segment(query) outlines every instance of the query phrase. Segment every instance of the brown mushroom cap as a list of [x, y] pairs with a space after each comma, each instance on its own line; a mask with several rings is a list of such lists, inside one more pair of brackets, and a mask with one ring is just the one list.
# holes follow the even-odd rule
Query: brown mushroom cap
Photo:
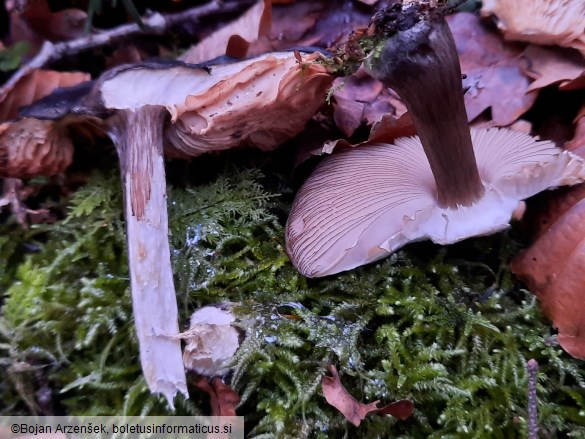
[[453, 208], [441, 208], [437, 201], [435, 180], [418, 137], [397, 139], [393, 145], [375, 143], [344, 151], [323, 160], [299, 191], [288, 221], [286, 235], [287, 250], [293, 263], [304, 276], [317, 277], [337, 273], [381, 259], [409, 242], [428, 239], [440, 244], [449, 244], [473, 236], [490, 234], [507, 227], [515, 209], [522, 200], [548, 188], [579, 183], [585, 180], [585, 160], [555, 147], [552, 142], [537, 140], [526, 134], [503, 129], [472, 130], [471, 134], [479, 172], [485, 191], [481, 199], [472, 205]]

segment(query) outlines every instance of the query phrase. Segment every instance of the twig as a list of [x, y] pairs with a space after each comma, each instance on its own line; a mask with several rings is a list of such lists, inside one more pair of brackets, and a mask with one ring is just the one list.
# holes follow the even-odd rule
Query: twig
[[218, 0], [213, 0], [206, 4], [173, 14], [165, 14], [155, 13], [143, 19], [143, 29], [136, 23], [123, 25], [113, 29], [73, 40], [54, 44], [45, 40], [39, 53], [12, 75], [10, 79], [0, 88], [0, 101], [8, 93], [21, 78], [33, 70], [40, 68], [51, 62], [89, 50], [111, 44], [118, 40], [144, 34], [162, 34], [172, 27], [178, 24], [199, 19], [219, 12], [226, 13], [235, 12], [253, 3], [251, 0], [225, 3]]
[[527, 362], [528, 378], [528, 439], [538, 439], [538, 410], [537, 387], [537, 378], [539, 365], [535, 359], [531, 359]]

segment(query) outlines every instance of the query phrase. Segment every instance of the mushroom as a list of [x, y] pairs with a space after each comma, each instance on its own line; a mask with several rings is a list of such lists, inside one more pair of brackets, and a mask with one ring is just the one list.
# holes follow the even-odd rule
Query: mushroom
[[286, 247], [293, 263], [304, 276], [315, 277], [333, 274], [381, 259], [409, 242], [426, 239], [441, 244], [449, 244], [473, 236], [490, 234], [507, 227], [512, 215], [523, 206], [522, 200], [550, 187], [579, 183], [585, 179], [585, 164], [581, 158], [555, 147], [552, 142], [539, 141], [525, 134], [504, 129], [469, 130], [464, 106], [460, 67], [454, 42], [442, 13], [423, 4], [396, 4], [375, 14], [373, 21], [375, 47], [364, 63], [370, 74], [398, 92], [413, 118], [419, 137], [396, 139], [395, 144], [369, 143], [325, 158], [300, 189], [293, 204], [286, 229]]
[[150, 391], [164, 394], [171, 406], [177, 391], [187, 396], [186, 380], [180, 344], [176, 298], [170, 259], [163, 146], [176, 155], [191, 156], [241, 145], [250, 145], [265, 149], [273, 148], [302, 130], [306, 122], [324, 101], [326, 91], [333, 79], [324, 66], [312, 62], [322, 55], [315, 53], [301, 54], [293, 51], [266, 54], [249, 60], [193, 65], [175, 62], [151, 63], [123, 66], [107, 72], [94, 82], [74, 89], [59, 90], [21, 112], [23, 116], [50, 119], [62, 119], [61, 125], [88, 119], [109, 133], [118, 151], [124, 189], [129, 261], [133, 307], [140, 349], [141, 363]]

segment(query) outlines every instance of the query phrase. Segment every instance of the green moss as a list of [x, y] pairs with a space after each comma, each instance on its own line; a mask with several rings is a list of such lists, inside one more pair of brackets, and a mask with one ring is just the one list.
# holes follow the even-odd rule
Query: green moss
[[[290, 193], [285, 181], [264, 165], [266, 178], [258, 170], [227, 170], [209, 182], [169, 191], [172, 254], [182, 323], [198, 306], [225, 301], [235, 302], [240, 326], [247, 335], [233, 363], [234, 372], [227, 378], [243, 398], [238, 412], [245, 416], [253, 437], [479, 437], [510, 438], [526, 436], [526, 359], [535, 358], [541, 364], [539, 386], [541, 430], [548, 435], [585, 435], [585, 398], [583, 364], [560, 351], [531, 294], [517, 286], [508, 269], [508, 261], [519, 248], [507, 234], [468, 241], [445, 248], [423, 243], [412, 246], [377, 264], [319, 280], [304, 279], [291, 265], [284, 250], [284, 220], [289, 197], [278, 197], [273, 188]], [[7, 378], [0, 383], [0, 413], [65, 412], [76, 414], [163, 414], [167, 409], [162, 399], [149, 395], [140, 372], [128, 285], [121, 200], [117, 178], [98, 176], [74, 195], [66, 221], [50, 226], [36, 227], [9, 240], [0, 240], [0, 250], [8, 262], [0, 277], [0, 285], [7, 285], [0, 321], [0, 372]], [[355, 429], [321, 395], [320, 381], [329, 363], [336, 364], [344, 384], [359, 401], [387, 403], [400, 398], [411, 398], [417, 407], [413, 418], [404, 422], [389, 417], [371, 416]], [[206, 397], [192, 390], [192, 399], [179, 401], [178, 414], [207, 412]]]

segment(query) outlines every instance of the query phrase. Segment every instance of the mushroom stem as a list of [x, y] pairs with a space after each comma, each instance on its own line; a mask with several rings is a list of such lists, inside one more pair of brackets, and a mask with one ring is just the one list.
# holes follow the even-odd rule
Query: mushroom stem
[[180, 392], [187, 396], [186, 380], [182, 357], [180, 340], [172, 337], [179, 333], [177, 305], [169, 249], [165, 175], [163, 153], [163, 137], [164, 107], [147, 106], [134, 110], [120, 110], [107, 122], [120, 158], [123, 184], [133, 311], [140, 349], [141, 366], [150, 389], [153, 393], [163, 393], [172, 408], [176, 393]]
[[455, 43], [448, 26], [441, 12], [434, 10], [423, 4], [413, 4], [403, 5], [399, 2], [392, 6], [381, 10], [373, 19], [375, 37], [381, 37], [381, 41], [366, 60], [365, 66], [371, 75], [396, 91], [402, 98], [412, 117], [436, 182], [439, 206], [454, 208], [460, 205], [470, 206], [484, 194], [484, 188], [479, 175], [470, 135], [463, 96], [460, 67]]

